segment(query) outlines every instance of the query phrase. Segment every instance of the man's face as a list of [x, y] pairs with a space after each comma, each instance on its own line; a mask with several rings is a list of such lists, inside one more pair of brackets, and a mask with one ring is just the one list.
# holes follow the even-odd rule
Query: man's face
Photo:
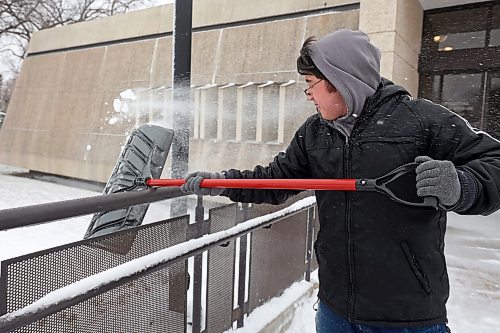
[[304, 78], [308, 86], [306, 90], [307, 100], [313, 102], [317, 110], [325, 120], [334, 120], [347, 114], [347, 107], [340, 93], [335, 88], [331, 91], [328, 89], [327, 82], [313, 75], [305, 75]]

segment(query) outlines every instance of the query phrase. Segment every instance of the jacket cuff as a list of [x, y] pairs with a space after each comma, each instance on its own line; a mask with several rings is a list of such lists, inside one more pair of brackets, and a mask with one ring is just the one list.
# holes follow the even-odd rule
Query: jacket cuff
[[475, 202], [477, 198], [478, 194], [478, 188], [476, 182], [474, 178], [468, 171], [462, 170], [457, 169], [458, 176], [461, 187], [461, 196], [457, 204], [453, 206], [450, 210], [455, 211], [453, 212], [459, 213], [467, 211]]

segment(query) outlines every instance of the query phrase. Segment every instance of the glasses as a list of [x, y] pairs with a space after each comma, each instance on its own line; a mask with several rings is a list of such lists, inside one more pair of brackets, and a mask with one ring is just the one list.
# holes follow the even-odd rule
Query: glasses
[[313, 89], [314, 86], [320, 82], [324, 80], [322, 79], [321, 79], [317, 81], [309, 87], [305, 89], [304, 90], [305, 95], [308, 97], [309, 97], [309, 92], [312, 88]]

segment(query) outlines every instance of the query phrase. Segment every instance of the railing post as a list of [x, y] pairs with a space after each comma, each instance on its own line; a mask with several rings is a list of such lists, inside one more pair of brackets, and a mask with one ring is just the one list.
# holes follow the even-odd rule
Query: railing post
[[[201, 333], [201, 326], [202, 308], [201, 304], [202, 288], [202, 272], [203, 254], [198, 254], [194, 256], [193, 279], [193, 301], [192, 308], [192, 333]], [[203, 224], [204, 220], [204, 209], [202, 196], [197, 196], [197, 205], [195, 209], [195, 224], [194, 228], [195, 232], [192, 238], [196, 238], [200, 237], [205, 233]]]
[[[244, 316], [246, 312], [246, 305], [245, 301], [246, 291], [246, 281], [247, 259], [246, 261], [247, 253], [247, 239], [248, 235], [240, 237], [239, 269], [238, 290], [238, 300], [237, 300], [239, 312], [239, 316], [237, 320], [237, 328], [240, 328], [244, 326]], [[242, 221], [248, 220], [248, 214], [249, 204], [242, 204], [243, 217]]]
[[305, 280], [310, 283], [310, 278], [312, 262], [313, 241], [314, 231], [314, 206], [309, 208], [308, 207], [307, 222], [307, 230], [306, 253], [306, 265]]
[[7, 313], [7, 286], [6, 282], [7, 276], [7, 270], [4, 266], [2, 262], [0, 262], [1, 265], [0, 270], [1, 268], [0, 275], [0, 316], [1, 316]]

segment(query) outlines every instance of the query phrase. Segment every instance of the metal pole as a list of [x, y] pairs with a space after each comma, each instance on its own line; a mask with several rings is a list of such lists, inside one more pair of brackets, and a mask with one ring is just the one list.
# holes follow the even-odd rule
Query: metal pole
[[[175, 134], [172, 146], [172, 178], [180, 178], [185, 176], [188, 170], [189, 145], [190, 105], [191, 61], [192, 27], [192, 0], [176, 0], [174, 6], [173, 46], [172, 63], [172, 101], [173, 123]], [[186, 211], [186, 198], [175, 200], [172, 206], [172, 216], [184, 215]]]
[[[194, 256], [193, 281], [193, 294], [192, 325], [192, 333], [201, 333], [201, 326], [202, 308], [201, 304], [202, 288], [202, 275], [203, 255], [202, 253]], [[203, 203], [202, 196], [198, 196], [197, 205], [195, 209], [195, 229], [196, 231], [195, 238], [201, 237], [205, 234], [204, 227], [204, 208]]]
[[310, 282], [311, 269], [312, 263], [313, 240], [314, 234], [314, 207], [312, 207], [308, 209], [307, 220], [307, 230], [306, 253], [306, 264], [305, 281]]
[[[247, 260], [246, 262], [247, 252], [247, 235], [240, 238], [240, 246], [239, 269], [239, 278], [238, 293], [238, 297], [237, 304], [238, 302], [239, 315], [237, 319], [237, 328], [240, 328], [244, 326], [244, 316], [246, 312], [245, 294], [247, 281], [246, 280]], [[248, 215], [249, 205], [245, 203], [242, 207], [243, 211], [243, 217], [242, 222], [248, 221]]]
[[0, 230], [4, 230], [26, 226], [63, 219], [100, 212], [121, 209], [140, 204], [150, 203], [182, 196], [185, 195], [177, 188], [155, 188], [139, 191], [123, 192], [69, 200], [43, 204], [0, 210]]

